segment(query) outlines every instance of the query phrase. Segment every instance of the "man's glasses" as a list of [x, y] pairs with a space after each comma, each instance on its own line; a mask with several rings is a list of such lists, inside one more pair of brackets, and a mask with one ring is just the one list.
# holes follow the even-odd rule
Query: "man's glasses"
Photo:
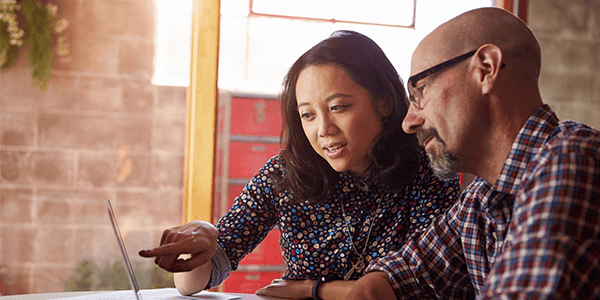
[[[432, 67], [410, 77], [407, 83], [409, 94], [409, 99], [411, 103], [415, 104], [416, 107], [420, 109], [421, 108], [420, 104], [423, 94], [422, 95], [423, 90], [426, 85], [421, 86], [418, 88], [415, 87], [416, 83], [422, 79], [451, 66], [474, 55], [478, 50], [474, 50], [464, 54], [450, 59]], [[501, 65], [501, 69], [505, 67], [504, 61]]]

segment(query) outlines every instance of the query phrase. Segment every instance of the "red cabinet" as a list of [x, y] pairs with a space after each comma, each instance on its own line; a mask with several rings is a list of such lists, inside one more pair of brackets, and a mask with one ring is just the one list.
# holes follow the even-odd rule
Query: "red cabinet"
[[253, 142], [249, 141], [245, 142], [239, 141], [231, 141], [229, 147], [229, 178], [249, 179], [273, 156], [277, 154], [280, 148], [279, 144], [269, 143]]
[[[249, 180], [270, 158], [278, 153], [280, 148], [279, 139], [282, 123], [277, 99], [277, 95], [234, 93], [220, 90], [219, 97], [217, 139], [215, 170], [216, 181], [214, 208], [215, 223], [226, 213]], [[275, 227], [259, 246], [240, 261], [238, 270], [233, 272], [218, 290], [235, 293], [253, 293], [258, 289], [267, 285], [274, 279], [279, 278], [286, 271], [279, 245], [280, 231]]]
[[279, 111], [279, 103], [276, 98], [271, 97], [267, 99], [263, 96], [259, 96], [250, 98], [233, 96], [230, 101], [231, 107], [231, 127], [230, 134], [235, 135], [264, 136], [275, 137], [279, 136], [282, 123]]

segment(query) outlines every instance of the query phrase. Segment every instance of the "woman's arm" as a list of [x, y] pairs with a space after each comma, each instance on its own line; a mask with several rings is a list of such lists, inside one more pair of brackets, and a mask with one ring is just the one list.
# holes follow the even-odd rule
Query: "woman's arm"
[[357, 281], [353, 280], [346, 281], [340, 280], [333, 281], [325, 282], [319, 285], [318, 292], [319, 297], [324, 300], [329, 300], [346, 299], [350, 292], [353, 287]]
[[205, 264], [198, 267], [191, 271], [187, 272], [174, 273], [173, 276], [175, 285], [180, 294], [185, 295], [191, 295], [201, 291], [205, 288], [210, 280], [211, 276], [211, 261]]
[[[257, 295], [281, 298], [298, 299], [304, 299], [308, 298], [312, 299], [312, 290], [315, 280], [292, 280], [274, 279], [271, 284], [256, 291]], [[345, 299], [356, 282], [357, 281], [350, 281], [337, 280], [321, 283], [318, 287], [318, 294], [321, 299], [326, 300], [332, 300]]]
[[[277, 209], [276, 205], [269, 200], [277, 197], [270, 192], [274, 189], [269, 181], [261, 180], [266, 176], [270, 176], [270, 172], [281, 171], [278, 158], [274, 157], [265, 164], [254, 176], [225, 216], [223, 216], [216, 227], [207, 222], [199, 221], [194, 221], [184, 225], [165, 230], [161, 239], [160, 246], [150, 250], [143, 250], [138, 253], [143, 257], [154, 257], [156, 264], [167, 271], [175, 273], [174, 278], [176, 286], [182, 294], [192, 294], [207, 288], [208, 284], [215, 286], [221, 283], [244, 255], [251, 252], [264, 238], [275, 224]], [[232, 243], [237, 247], [233, 250], [228, 248]], [[241, 242], [239, 237], [249, 237]], [[225, 244], [223, 248], [219, 246], [221, 242]], [[218, 238], [222, 240], [217, 243]]]
[[217, 229], [211, 224], [207, 222], [198, 221], [194, 221], [184, 225], [165, 230], [161, 239], [160, 246], [153, 249], [140, 251], [139, 255], [143, 257], [154, 257], [157, 265], [166, 270], [175, 273], [174, 277], [176, 286], [181, 294], [188, 295], [198, 292], [205, 288], [211, 276], [211, 259], [215, 252], [218, 233]]
[[373, 272], [367, 274], [359, 279], [347, 295], [349, 296], [345, 299], [352, 300], [367, 300], [371, 299], [378, 300], [388, 299], [392, 300], [397, 298], [392, 287], [390, 284], [388, 276], [385, 272]]

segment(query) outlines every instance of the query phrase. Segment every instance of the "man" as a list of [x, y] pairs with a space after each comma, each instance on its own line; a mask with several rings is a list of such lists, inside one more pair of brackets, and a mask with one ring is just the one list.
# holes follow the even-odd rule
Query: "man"
[[358, 281], [350, 293], [350, 299], [459, 299], [476, 297], [480, 299], [600, 299], [600, 132], [583, 124], [570, 121], [559, 122], [553, 111], [543, 103], [538, 88], [541, 59], [540, 47], [530, 29], [514, 15], [499, 8], [484, 8], [467, 12], [443, 24], [422, 40], [413, 54], [408, 88], [413, 102], [403, 123], [404, 131], [416, 134], [441, 178], [447, 178], [458, 172], [472, 173], [479, 177], [465, 190], [459, 202], [421, 234], [413, 235], [400, 250], [372, 263], [368, 269], [369, 273]]

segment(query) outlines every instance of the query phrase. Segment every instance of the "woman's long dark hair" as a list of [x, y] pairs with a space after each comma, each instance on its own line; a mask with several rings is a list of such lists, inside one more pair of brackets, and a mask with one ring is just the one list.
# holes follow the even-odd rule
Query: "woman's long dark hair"
[[351, 31], [336, 31], [328, 38], [320, 42], [305, 53], [293, 64], [284, 79], [280, 101], [283, 123], [281, 138], [283, 149], [280, 154], [286, 174], [277, 179], [278, 189], [288, 189], [297, 201], [321, 202], [334, 192], [339, 175], [326, 160], [317, 154], [312, 147], [304, 132], [297, 108], [296, 85], [300, 72], [310, 65], [332, 64], [345, 70], [353, 81], [369, 91], [372, 101], [390, 101], [394, 104], [391, 113], [383, 119], [382, 132], [374, 142], [369, 152], [371, 160], [371, 172], [390, 187], [401, 189], [410, 184], [418, 168], [419, 160], [419, 151], [416, 137], [405, 133], [400, 127], [410, 105], [400, 76], [379, 46], [369, 38], [359, 33]]

